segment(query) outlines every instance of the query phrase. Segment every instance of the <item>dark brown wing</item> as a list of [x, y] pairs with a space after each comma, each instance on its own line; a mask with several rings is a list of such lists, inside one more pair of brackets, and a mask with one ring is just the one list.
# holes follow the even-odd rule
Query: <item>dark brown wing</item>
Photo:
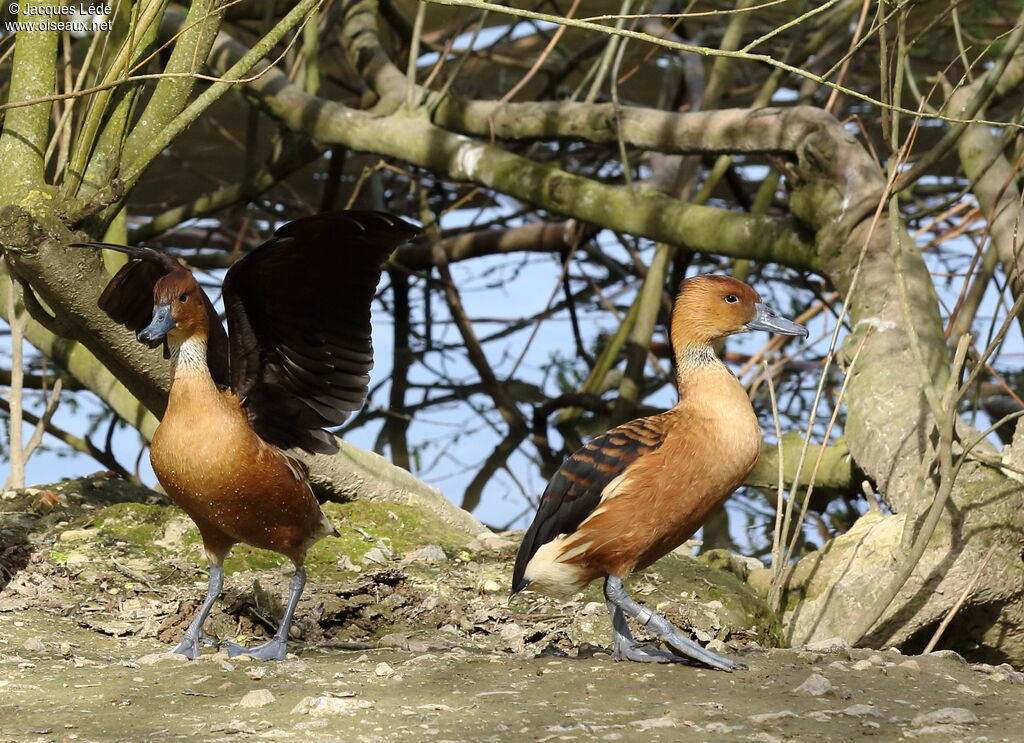
[[524, 574], [528, 563], [540, 547], [559, 536], [573, 532], [597, 508], [608, 485], [640, 457], [657, 449], [662, 443], [664, 434], [660, 415], [631, 421], [596, 437], [568, 458], [549, 482], [544, 492], [533, 523], [527, 531], [516, 557], [512, 583], [512, 594], [517, 593], [527, 587]]
[[[154, 307], [153, 288], [157, 281], [172, 272], [185, 270], [173, 256], [147, 247], [136, 247], [105, 243], [74, 243], [70, 247], [85, 247], [116, 250], [129, 256], [129, 260], [111, 279], [101, 294], [97, 304], [113, 321], [126, 327], [136, 335], [151, 322]], [[207, 360], [211, 375], [218, 385], [228, 386], [228, 346], [226, 334], [211, 301], [203, 291], [202, 300], [206, 308], [209, 324]]]
[[380, 276], [381, 266], [392, 251], [418, 233], [418, 229], [396, 217], [384, 213], [364, 211], [341, 211], [320, 214], [290, 222], [277, 230], [274, 237], [237, 262], [226, 275], [223, 292], [229, 330], [231, 387], [243, 402], [254, 429], [264, 440], [282, 448], [298, 447], [311, 452], [331, 453], [338, 449], [333, 438], [321, 428], [340, 424], [365, 401], [372, 362], [370, 307]]

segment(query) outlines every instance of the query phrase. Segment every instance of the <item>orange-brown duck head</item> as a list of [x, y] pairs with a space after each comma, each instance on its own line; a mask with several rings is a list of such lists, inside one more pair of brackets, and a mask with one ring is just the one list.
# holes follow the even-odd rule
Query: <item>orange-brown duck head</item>
[[748, 285], [731, 277], [716, 275], [700, 275], [682, 282], [680, 294], [673, 309], [671, 335], [677, 350], [683, 347], [706, 346], [718, 338], [752, 330], [763, 330], [777, 334], [808, 337], [807, 328], [780, 316], [764, 303], [758, 293]]
[[190, 271], [180, 266], [158, 280], [153, 287], [153, 312], [151, 322], [137, 334], [138, 340], [152, 347], [156, 347], [160, 342], [166, 339], [177, 345], [195, 335], [207, 336], [209, 324], [205, 293], [201, 289]]

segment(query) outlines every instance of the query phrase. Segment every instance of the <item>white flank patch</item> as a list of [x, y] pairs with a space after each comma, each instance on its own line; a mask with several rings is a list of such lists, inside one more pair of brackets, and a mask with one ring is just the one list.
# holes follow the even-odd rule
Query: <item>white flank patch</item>
[[580, 554], [590, 547], [589, 542], [563, 553], [567, 539], [573, 535], [562, 535], [540, 547], [528, 563], [523, 577], [529, 582], [528, 589], [540, 593], [558, 598], [569, 598], [585, 588], [588, 582], [581, 567], [563, 562]]

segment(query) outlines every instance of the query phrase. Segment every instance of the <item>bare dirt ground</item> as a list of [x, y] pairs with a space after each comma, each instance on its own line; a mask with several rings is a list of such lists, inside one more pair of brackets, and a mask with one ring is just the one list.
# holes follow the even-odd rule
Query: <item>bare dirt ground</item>
[[[972, 665], [950, 651], [908, 658], [895, 651], [852, 650], [837, 642], [801, 649], [763, 649], [777, 637], [777, 628], [735, 576], [681, 555], [668, 558], [631, 583], [636, 595], [750, 667], [730, 675], [696, 667], [615, 663], [606, 653], [607, 619], [596, 589], [576, 603], [561, 603], [528, 596], [504, 600], [514, 542], [497, 535], [467, 535], [429, 521], [422, 514], [387, 504], [328, 504], [343, 537], [322, 542], [310, 556], [310, 584], [298, 612], [292, 657], [277, 664], [229, 658], [213, 649], [194, 662], [164, 653], [186, 625], [206, 586], [200, 547], [188, 520], [147, 491], [125, 488], [100, 478], [9, 493], [0, 496], [0, 743], [39, 741], [541, 741], [586, 740], [659, 741], [847, 741], [870, 735], [874, 740], [1023, 741], [1024, 675], [1006, 666]], [[228, 591], [208, 627], [215, 635], [255, 642], [273, 626], [288, 576], [274, 556], [241, 548], [228, 562]]]

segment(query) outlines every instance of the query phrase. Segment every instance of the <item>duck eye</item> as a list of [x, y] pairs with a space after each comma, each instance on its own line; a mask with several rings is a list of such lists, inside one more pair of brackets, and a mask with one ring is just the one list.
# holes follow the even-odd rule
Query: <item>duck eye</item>
[[184, 303], [187, 301], [188, 297], [189, 296], [185, 293], [184, 293], [179, 296], [179, 301], [180, 303]]
[[737, 303], [739, 300], [737, 296], [733, 294], [730, 294], [725, 297], [725, 301], [728, 303], [733, 304]]

